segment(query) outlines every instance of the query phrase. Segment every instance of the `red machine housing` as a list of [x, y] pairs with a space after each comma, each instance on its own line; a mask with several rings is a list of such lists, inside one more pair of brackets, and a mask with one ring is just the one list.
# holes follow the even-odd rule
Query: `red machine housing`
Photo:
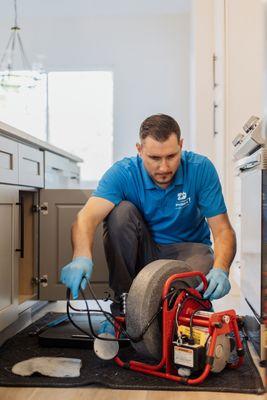
[[[115, 357], [115, 361], [119, 366], [136, 371], [191, 385], [201, 384], [207, 377], [211, 370], [214, 356], [217, 337], [221, 335], [233, 333], [235, 338], [237, 355], [237, 362], [226, 365], [231, 368], [237, 368], [243, 363], [244, 355], [244, 351], [238, 328], [238, 318], [234, 310], [230, 310], [212, 313], [210, 317], [200, 316], [193, 316], [192, 320], [192, 324], [208, 328], [211, 339], [206, 358], [206, 364], [201, 374], [195, 378], [188, 378], [179, 376], [172, 360], [172, 346], [173, 334], [175, 327], [175, 320], [177, 311], [177, 307], [183, 303], [183, 307], [179, 312], [178, 323], [188, 326], [190, 325], [190, 319], [193, 313], [200, 310], [206, 310], [205, 306], [205, 301], [197, 290], [192, 288], [182, 291], [171, 308], [169, 307], [167, 296], [170, 290], [172, 283], [177, 280], [197, 276], [201, 277], [205, 291], [207, 287], [207, 281], [205, 275], [198, 271], [175, 274], [168, 278], [164, 285], [162, 293], [163, 310], [162, 311], [162, 357], [159, 363], [153, 365], [140, 362], [134, 360], [127, 362], [122, 361], [119, 356]], [[190, 297], [187, 302], [185, 298], [188, 292], [200, 299], [200, 303]], [[117, 322], [124, 323], [124, 318], [117, 318]], [[120, 330], [117, 328], [117, 337], [120, 337]]]

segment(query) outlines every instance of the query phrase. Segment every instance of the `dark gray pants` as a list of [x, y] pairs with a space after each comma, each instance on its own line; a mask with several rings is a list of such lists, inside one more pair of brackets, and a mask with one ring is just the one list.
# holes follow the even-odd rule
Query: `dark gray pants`
[[135, 277], [142, 268], [151, 262], [160, 259], [172, 259], [185, 261], [192, 269], [200, 271], [205, 274], [210, 270], [213, 265], [213, 250], [207, 245], [200, 243], [178, 243], [163, 245], [155, 243], [147, 226], [138, 209], [132, 203], [125, 201], [116, 206], [104, 221], [104, 245], [107, 263], [109, 270], [109, 285], [117, 297], [124, 292], [128, 292], [132, 282]]

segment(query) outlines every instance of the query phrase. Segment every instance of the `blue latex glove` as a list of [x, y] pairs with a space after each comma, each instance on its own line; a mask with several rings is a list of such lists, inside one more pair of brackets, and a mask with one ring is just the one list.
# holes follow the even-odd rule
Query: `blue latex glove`
[[[98, 335], [99, 335], [103, 333], [108, 333], [115, 337], [115, 328], [112, 323], [108, 320], [107, 319], [103, 321], [102, 321], [99, 328], [98, 333], [97, 331]], [[126, 338], [125, 333], [121, 333], [119, 338], [121, 339], [125, 339]]]
[[[226, 295], [230, 291], [231, 287], [228, 277], [228, 273], [222, 269], [220, 268], [212, 268], [206, 276], [208, 284], [208, 287], [204, 293], [202, 298], [212, 300], [218, 299]], [[202, 283], [196, 288], [199, 292], [203, 290], [203, 283]]]
[[115, 329], [111, 322], [110, 321], [106, 319], [107, 320], [102, 321], [99, 328], [98, 333], [99, 335], [103, 333], [108, 333], [115, 337]]
[[[70, 263], [63, 268], [61, 272], [60, 281], [66, 286], [71, 289], [72, 295], [74, 300], [78, 299], [79, 285], [84, 290], [86, 286], [87, 282], [90, 278], [92, 273], [93, 265], [92, 260], [86, 257], [81, 256], [76, 258]], [[85, 277], [87, 279], [82, 279]]]

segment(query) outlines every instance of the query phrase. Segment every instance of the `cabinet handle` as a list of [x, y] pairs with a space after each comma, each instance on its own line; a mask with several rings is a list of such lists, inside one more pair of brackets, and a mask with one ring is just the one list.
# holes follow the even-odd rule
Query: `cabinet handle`
[[20, 206], [20, 248], [15, 250], [16, 252], [20, 252], [20, 257], [23, 258], [24, 258], [24, 198], [22, 195], [19, 203], [16, 203], [16, 205]]
[[63, 172], [63, 170], [59, 168], [55, 167], [52, 166], [51, 169], [58, 172]]

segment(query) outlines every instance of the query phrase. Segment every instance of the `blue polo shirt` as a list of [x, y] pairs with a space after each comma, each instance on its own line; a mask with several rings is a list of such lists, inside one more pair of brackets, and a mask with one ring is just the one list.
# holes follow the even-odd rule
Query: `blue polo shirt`
[[196, 242], [211, 245], [209, 228], [206, 219], [227, 212], [219, 179], [215, 167], [207, 157], [191, 152], [183, 151], [180, 164], [169, 186], [165, 189], [160, 188], [151, 178], [145, 168], [142, 159], [138, 156], [123, 159], [117, 162], [104, 174], [92, 195], [106, 199], [117, 205], [123, 200], [130, 201], [138, 208], [147, 224], [155, 242], [161, 244], [167, 244], [183, 242]]

